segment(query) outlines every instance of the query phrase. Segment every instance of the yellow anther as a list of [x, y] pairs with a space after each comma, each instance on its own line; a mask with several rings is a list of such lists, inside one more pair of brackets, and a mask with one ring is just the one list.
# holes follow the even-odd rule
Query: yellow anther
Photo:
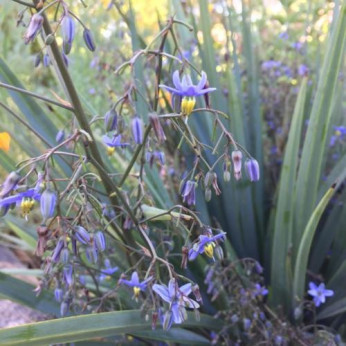
[[182, 99], [181, 106], [181, 110], [182, 114], [186, 116], [190, 115], [195, 106], [196, 100], [194, 97], [185, 97]]
[[341, 137], [341, 133], [342, 134], [340, 130], [336, 130], [335, 133], [335, 135], [339, 137], [340, 135]]
[[134, 294], [136, 298], [139, 296], [140, 292], [141, 291], [139, 287], [135, 286], [136, 287], [133, 287]]
[[114, 153], [115, 149], [115, 147], [112, 147], [108, 146], [107, 149], [107, 154], [110, 156]]
[[207, 256], [211, 258], [213, 258], [213, 250], [215, 246], [214, 242], [209, 242], [208, 244], [204, 246], [204, 251]]
[[31, 199], [24, 199], [23, 197], [23, 199], [20, 206], [21, 206], [22, 214], [25, 216], [27, 216], [33, 208], [34, 207], [35, 201]]

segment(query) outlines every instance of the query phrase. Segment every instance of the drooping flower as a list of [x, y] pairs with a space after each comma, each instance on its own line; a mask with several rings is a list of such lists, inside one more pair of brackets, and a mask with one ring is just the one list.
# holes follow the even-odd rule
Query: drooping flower
[[205, 253], [208, 257], [213, 258], [214, 254], [214, 247], [216, 246], [215, 241], [218, 240], [224, 240], [226, 232], [222, 232], [214, 236], [210, 235], [200, 235], [198, 239], [198, 240], [189, 251], [189, 253], [188, 257], [190, 261], [195, 260], [199, 254]]
[[334, 291], [325, 288], [325, 284], [323, 283], [322, 283], [317, 286], [314, 282], [309, 282], [309, 287], [308, 294], [313, 297], [313, 300], [316, 306], [317, 307], [318, 307], [326, 301], [326, 297], [329, 297], [334, 295]]
[[207, 82], [207, 77], [206, 73], [202, 70], [200, 82], [196, 85], [193, 84], [190, 75], [184, 75], [180, 81], [179, 72], [177, 69], [172, 76], [173, 83], [175, 88], [160, 84], [159, 87], [168, 91], [176, 95], [184, 97], [197, 97], [216, 90], [216, 88], [204, 88]]
[[262, 297], [268, 294], [269, 291], [268, 290], [265, 286], [261, 286], [260, 284], [256, 283], [253, 292], [252, 292], [254, 297], [258, 296], [261, 297]]
[[24, 40], [25, 44], [32, 42], [40, 30], [42, 26], [44, 20], [43, 16], [37, 13], [31, 17], [31, 19], [29, 25], [25, 34], [24, 35]]
[[119, 147], [124, 148], [129, 145], [129, 143], [121, 142], [121, 135], [113, 136], [111, 139], [109, 136], [105, 135], [102, 138], [104, 144], [105, 144], [109, 147]]
[[135, 271], [132, 273], [131, 280], [127, 280], [122, 278], [119, 279], [119, 284], [124, 284], [128, 286], [133, 288], [134, 296], [137, 299], [139, 297], [140, 291], [145, 291], [148, 283], [152, 278], [152, 276], [151, 276], [143, 281], [141, 283], [139, 280], [138, 273]]
[[99, 281], [103, 281], [105, 279], [109, 276], [115, 273], [119, 268], [117, 267], [118, 266], [112, 267], [109, 259], [105, 259], [104, 262], [105, 268], [103, 268], [101, 269], [101, 273], [99, 277]]
[[107, 112], [104, 117], [104, 124], [106, 132], [108, 132], [116, 130], [117, 126], [118, 115], [115, 109], [113, 108]]
[[183, 185], [183, 186], [181, 194], [183, 198], [183, 202], [190, 206], [193, 205], [195, 205], [196, 201], [196, 186], [197, 186], [196, 182], [189, 180]]
[[173, 323], [179, 324], [185, 321], [187, 317], [186, 311], [185, 307], [195, 309], [199, 308], [199, 304], [195, 301], [188, 297], [192, 291], [192, 284], [190, 283], [184, 285], [179, 287], [175, 279], [173, 278], [169, 280], [168, 287], [166, 285], [154, 284], [153, 287], [153, 291], [157, 293], [165, 302], [169, 303], [169, 310], [165, 315], [163, 325], [165, 329], [169, 329]]

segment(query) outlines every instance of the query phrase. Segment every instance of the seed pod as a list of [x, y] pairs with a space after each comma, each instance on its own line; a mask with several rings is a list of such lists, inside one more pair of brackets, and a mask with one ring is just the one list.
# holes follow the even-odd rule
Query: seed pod
[[85, 28], [83, 32], [83, 38], [86, 45], [89, 50], [93, 52], [96, 48], [93, 36], [90, 30]]
[[156, 114], [150, 114], [149, 117], [150, 122], [155, 134], [158, 141], [160, 143], [164, 142], [166, 139], [166, 137], [160, 122], [160, 120], [157, 116]]
[[46, 45], [50, 45], [54, 42], [55, 38], [54, 34], [50, 34], [48, 35], [47, 35], [45, 39], [45, 43]]

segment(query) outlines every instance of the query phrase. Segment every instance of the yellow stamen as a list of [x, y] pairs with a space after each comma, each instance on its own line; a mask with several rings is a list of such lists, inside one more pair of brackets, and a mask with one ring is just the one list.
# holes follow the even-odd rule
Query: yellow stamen
[[35, 201], [31, 199], [24, 199], [24, 197], [21, 203], [21, 208], [23, 216], [27, 216], [33, 208], [34, 207]]
[[140, 288], [136, 286], [134, 287], [133, 288], [134, 294], [136, 298], [139, 297], [140, 292]]
[[114, 153], [115, 149], [115, 147], [109, 147], [108, 145], [107, 150], [107, 154], [110, 156]]
[[215, 246], [214, 242], [209, 242], [208, 244], [204, 246], [204, 251], [207, 256], [211, 258], [213, 258], [213, 250]]
[[182, 114], [186, 116], [190, 115], [195, 106], [196, 100], [194, 97], [185, 97], [182, 99], [181, 106], [181, 110]]
[[336, 130], [335, 133], [335, 135], [339, 137], [340, 135], [341, 137], [341, 131], [340, 130]]

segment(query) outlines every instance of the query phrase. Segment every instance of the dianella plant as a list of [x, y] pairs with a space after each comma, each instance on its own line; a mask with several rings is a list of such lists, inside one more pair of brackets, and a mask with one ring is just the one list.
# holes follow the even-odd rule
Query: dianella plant
[[[345, 336], [346, 298], [344, 283], [346, 276], [346, 222], [344, 185], [346, 177], [346, 124], [343, 102], [346, 7], [336, 2], [331, 6], [322, 1], [307, 5], [303, 33], [293, 25], [295, 0], [280, 5], [285, 16], [274, 19], [282, 24], [270, 34], [259, 18], [269, 17], [262, 4], [203, 0], [187, 2], [172, 0], [165, 18], [158, 12], [157, 28], [147, 35], [131, 2], [109, 1], [104, 8], [81, 1], [16, 1], [8, 2], [18, 13], [15, 44], [30, 48], [33, 69], [50, 77], [47, 81], [22, 85], [6, 51], [0, 61], [0, 100], [2, 124], [0, 161], [5, 175], [0, 189], [0, 206], [3, 242], [29, 251], [36, 256], [36, 268], [24, 272], [38, 277], [36, 287], [11, 276], [14, 272], [0, 272], [0, 297], [14, 300], [46, 313], [48, 320], [0, 331], [0, 337], [5, 345], [41, 345], [97, 339], [107, 343], [150, 343], [240, 345], [260, 343], [271, 345], [341, 344]], [[8, 144], [11, 138], [18, 144], [18, 161], [10, 156]], [[118, 45], [102, 41], [118, 30], [121, 34]], [[314, 31], [318, 19], [327, 21], [322, 36]], [[116, 25], [104, 27], [106, 14], [113, 15]]]

